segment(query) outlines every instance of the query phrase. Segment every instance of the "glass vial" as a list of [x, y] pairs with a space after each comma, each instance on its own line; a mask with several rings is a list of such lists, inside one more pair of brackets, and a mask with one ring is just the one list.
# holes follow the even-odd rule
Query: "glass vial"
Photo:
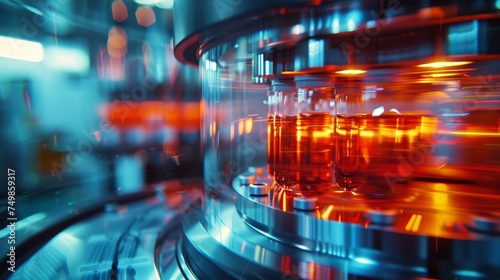
[[306, 196], [312, 196], [321, 194], [331, 189], [333, 157], [333, 122], [334, 100], [334, 90], [331, 77], [319, 75], [315, 76], [312, 75], [296, 76], [295, 81], [297, 89], [296, 115], [293, 121], [287, 124], [294, 127], [296, 138], [296, 147], [294, 153], [295, 161], [297, 189], [300, 194]]
[[335, 145], [334, 180], [338, 187], [345, 191], [356, 191], [363, 183], [363, 167], [365, 163], [362, 152], [363, 140], [361, 136], [366, 127], [366, 114], [363, 113], [363, 95], [359, 92], [350, 92], [348, 93], [340, 93], [335, 96], [336, 111], [335, 122], [335, 135], [334, 133]]

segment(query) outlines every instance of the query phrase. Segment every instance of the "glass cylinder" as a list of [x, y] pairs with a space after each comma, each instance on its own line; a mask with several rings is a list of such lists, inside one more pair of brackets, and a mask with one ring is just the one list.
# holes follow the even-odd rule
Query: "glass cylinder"
[[395, 193], [397, 184], [406, 182], [415, 176], [415, 171], [427, 160], [432, 133], [436, 130], [436, 119], [431, 115], [432, 101], [428, 97], [426, 102], [415, 102], [429, 95], [424, 89], [414, 88], [389, 87], [388, 85], [359, 85], [337, 89], [336, 102], [335, 135], [335, 162], [334, 167], [335, 181], [339, 188], [345, 191], [357, 191], [361, 193], [381, 195]]
[[274, 101], [270, 104], [272, 109], [268, 118], [268, 158], [269, 172], [274, 178], [279, 185], [285, 188], [290, 188], [296, 183], [295, 176], [295, 158], [294, 153], [295, 149], [296, 133], [293, 126], [287, 125], [295, 114], [295, 105], [297, 98], [297, 92], [293, 80], [275, 80], [272, 82], [273, 96]]
[[341, 189], [347, 191], [355, 191], [362, 185], [364, 178], [362, 174], [366, 162], [362, 153], [362, 147], [365, 143], [361, 137], [361, 132], [366, 130], [366, 116], [363, 106], [363, 95], [359, 92], [345, 93], [337, 94], [335, 98], [336, 111], [335, 122], [335, 135], [334, 133], [335, 145], [334, 180]]
[[333, 127], [332, 119], [334, 91], [330, 77], [320, 76], [298, 76], [294, 78], [296, 89], [291, 87], [291, 82], [286, 84], [281, 81], [273, 81], [273, 88], [277, 97], [278, 107], [277, 114], [268, 119], [273, 122], [273, 128], [269, 130], [272, 135], [268, 136], [270, 140], [269, 148], [273, 150], [270, 154], [269, 162], [273, 163], [270, 170], [276, 181], [281, 187], [294, 189], [296, 194], [307, 196], [316, 195], [324, 192], [331, 188], [332, 174], [331, 169], [333, 161], [332, 151], [333, 143], [332, 139]]

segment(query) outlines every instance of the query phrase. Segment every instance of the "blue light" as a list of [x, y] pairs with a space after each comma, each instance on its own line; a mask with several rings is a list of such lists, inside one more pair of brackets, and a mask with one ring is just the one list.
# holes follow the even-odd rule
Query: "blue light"
[[348, 31], [354, 31], [356, 27], [356, 23], [355, 23], [354, 19], [350, 18], [348, 21]]
[[340, 25], [339, 20], [338, 18], [334, 18], [332, 26], [332, 33], [339, 33], [340, 31]]
[[367, 258], [360, 257], [356, 257], [358, 258], [354, 258], [354, 262], [355, 261], [362, 264], [367, 264], [372, 265], [379, 264], [375, 261]]

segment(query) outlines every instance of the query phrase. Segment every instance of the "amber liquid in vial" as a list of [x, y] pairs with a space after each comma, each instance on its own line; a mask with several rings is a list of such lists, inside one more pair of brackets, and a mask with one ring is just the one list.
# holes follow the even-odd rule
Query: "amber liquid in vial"
[[267, 152], [268, 160], [268, 171], [271, 176], [274, 176], [275, 164], [276, 160], [275, 159], [275, 149], [276, 151], [275, 145], [277, 145], [277, 131], [278, 129], [276, 128], [277, 124], [276, 121], [278, 116], [272, 115], [268, 117], [267, 135], [268, 141], [268, 148]]
[[432, 121], [428, 123], [431, 118], [425, 116], [411, 115], [384, 115], [376, 117], [367, 118], [367, 127], [373, 131], [371, 138], [364, 142], [368, 144], [367, 151], [368, 165], [366, 175], [372, 184], [380, 187], [384, 187], [391, 192], [388, 180], [406, 181], [415, 175], [414, 173], [418, 166], [424, 162], [428, 152], [426, 146], [430, 144], [432, 134], [434, 130], [432, 126]]
[[273, 129], [268, 130], [274, 132], [269, 138], [274, 144], [269, 144], [270, 166], [270, 173], [273, 174], [278, 184], [285, 187], [297, 187], [302, 195], [314, 195], [322, 193], [329, 189], [331, 185], [332, 175], [331, 169], [333, 161], [332, 153], [333, 143], [332, 137], [333, 127], [332, 116], [328, 113], [310, 112], [312, 113], [302, 113], [297, 116], [276, 116], [273, 124]]
[[362, 167], [364, 161], [362, 153], [362, 143], [361, 132], [365, 127], [366, 117], [362, 115], [349, 116], [341, 115], [337, 115], [335, 118], [335, 161], [334, 165], [335, 181], [342, 190], [349, 191], [357, 190], [363, 184]]
[[[364, 115], [347, 116], [337, 115], [336, 120], [335, 145], [336, 149], [335, 160], [335, 181], [340, 188], [347, 191], [354, 191], [364, 184], [368, 189], [363, 189], [363, 192], [372, 193], [386, 193], [392, 191], [391, 180], [403, 181], [409, 178], [416, 167], [415, 165], [421, 163], [424, 159], [419, 157], [417, 163], [411, 157], [419, 145], [430, 139], [425, 139], [422, 133], [424, 116], [389, 114], [375, 117]], [[418, 155], [425, 157], [425, 153]], [[429, 137], [433, 132], [428, 132]]]

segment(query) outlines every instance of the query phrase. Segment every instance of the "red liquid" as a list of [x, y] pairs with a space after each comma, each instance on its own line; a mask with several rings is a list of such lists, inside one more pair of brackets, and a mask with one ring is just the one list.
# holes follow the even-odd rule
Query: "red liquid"
[[[269, 170], [279, 185], [288, 188], [297, 187], [302, 195], [314, 195], [322, 193], [330, 188], [334, 181], [342, 190], [353, 191], [363, 186], [360, 192], [373, 193], [388, 193], [393, 191], [393, 183], [404, 181], [414, 176], [414, 172], [427, 155], [422, 148], [422, 144], [429, 143], [435, 128], [432, 122], [426, 124], [424, 118], [433, 119], [425, 116], [401, 115], [386, 115], [375, 117], [364, 115], [348, 116], [338, 115], [335, 119], [336, 128], [333, 136], [333, 117], [327, 113], [303, 113], [298, 116], [271, 116], [268, 121], [269, 141], [268, 145]], [[335, 168], [333, 173], [332, 164]]]
[[358, 189], [363, 182], [362, 171], [362, 166], [364, 163], [361, 147], [362, 143], [361, 132], [366, 129], [366, 118], [362, 116], [357, 116], [349, 117], [338, 115], [335, 119], [335, 180], [338, 186], [343, 190], [350, 191]]
[[304, 195], [313, 195], [321, 193], [330, 188], [332, 180], [332, 165], [333, 159], [332, 155], [333, 141], [332, 135], [333, 131], [332, 118], [329, 113], [314, 113], [302, 113], [298, 116], [278, 116], [269, 119], [269, 130], [270, 134], [269, 139], [269, 163], [270, 173], [273, 174], [278, 184], [285, 187], [298, 187], [299, 191]]
[[363, 189], [363, 192], [373, 192], [386, 193], [394, 191], [394, 183], [407, 180], [413, 176], [417, 167], [425, 161], [426, 154], [425, 150], [420, 151], [423, 144], [429, 143], [430, 139], [426, 139], [434, 131], [422, 131], [434, 129], [430, 127], [426, 127], [423, 122], [423, 116], [403, 115], [390, 114], [374, 117], [359, 115], [347, 117], [340, 115], [336, 117], [336, 124], [335, 145], [336, 149], [335, 162], [335, 181], [341, 189], [350, 191], [355, 190], [364, 185], [370, 189]]

